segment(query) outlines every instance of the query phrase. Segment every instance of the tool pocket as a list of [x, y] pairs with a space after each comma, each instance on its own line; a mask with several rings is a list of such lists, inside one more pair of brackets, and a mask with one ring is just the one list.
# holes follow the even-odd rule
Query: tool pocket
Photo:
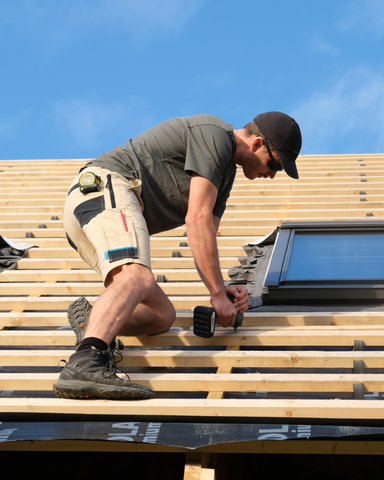
[[137, 239], [133, 221], [129, 219], [125, 219], [123, 212], [115, 209], [114, 210], [110, 210], [104, 214], [108, 216], [115, 228], [105, 231], [108, 249], [104, 253], [104, 258], [109, 260], [110, 263], [127, 258], [138, 258], [138, 252]]
[[83, 202], [75, 208], [74, 213], [75, 218], [77, 219], [79, 223], [82, 228], [92, 220], [92, 219], [105, 210], [105, 203], [104, 196], [100, 196], [87, 200]]

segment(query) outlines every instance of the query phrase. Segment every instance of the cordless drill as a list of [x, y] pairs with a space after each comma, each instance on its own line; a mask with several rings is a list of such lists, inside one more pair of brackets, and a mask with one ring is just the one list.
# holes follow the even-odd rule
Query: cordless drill
[[[193, 330], [194, 334], [200, 337], [207, 338], [211, 338], [214, 334], [215, 329], [216, 311], [211, 307], [202, 306], [198, 306], [194, 308], [193, 325]], [[242, 325], [243, 317], [243, 313], [238, 312], [235, 319], [234, 327], [235, 333], [238, 327]], [[235, 298], [233, 295], [229, 294], [228, 297], [231, 302], [234, 303]]]

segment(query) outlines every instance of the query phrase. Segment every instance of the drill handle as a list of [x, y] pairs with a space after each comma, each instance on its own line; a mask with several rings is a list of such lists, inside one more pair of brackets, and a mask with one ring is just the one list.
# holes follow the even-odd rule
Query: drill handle
[[[242, 326], [243, 319], [244, 317], [243, 313], [239, 312], [238, 312], [236, 316], [234, 326], [233, 326], [235, 330], [240, 326]], [[234, 303], [235, 298], [232, 294], [228, 294], [227, 296], [232, 303]]]

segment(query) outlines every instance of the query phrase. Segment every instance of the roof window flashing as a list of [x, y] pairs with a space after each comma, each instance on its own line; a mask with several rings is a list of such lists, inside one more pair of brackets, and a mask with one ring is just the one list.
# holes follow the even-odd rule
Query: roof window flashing
[[384, 222], [372, 221], [359, 221], [355, 222], [284, 222], [278, 229], [278, 233], [263, 285], [263, 304], [309, 304], [340, 303], [347, 304], [365, 303], [384, 304]]

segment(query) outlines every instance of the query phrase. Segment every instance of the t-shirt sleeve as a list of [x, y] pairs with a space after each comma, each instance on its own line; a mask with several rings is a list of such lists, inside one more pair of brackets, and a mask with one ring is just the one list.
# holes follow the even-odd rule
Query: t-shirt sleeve
[[191, 174], [194, 172], [210, 180], [216, 187], [219, 191], [224, 177], [225, 177], [229, 167], [232, 162], [233, 152], [233, 144], [229, 134], [220, 127], [212, 125], [205, 125], [203, 126], [197, 126], [190, 128], [186, 131], [187, 139], [186, 138], [187, 146], [185, 165], [185, 171]]

